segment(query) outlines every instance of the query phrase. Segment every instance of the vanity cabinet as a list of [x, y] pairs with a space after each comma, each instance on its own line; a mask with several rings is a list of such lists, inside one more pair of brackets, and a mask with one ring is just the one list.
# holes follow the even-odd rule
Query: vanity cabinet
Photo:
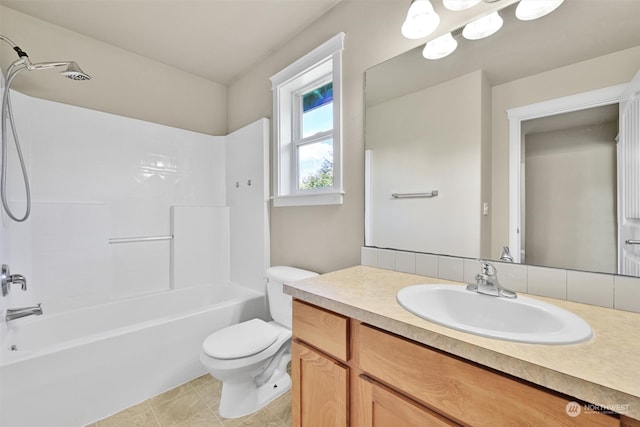
[[515, 425], [596, 426], [618, 426], [620, 421], [616, 418], [596, 413], [574, 418], [567, 415], [566, 408], [575, 400], [504, 374], [363, 324], [358, 324], [354, 332], [355, 361], [362, 371], [447, 418], [465, 425], [511, 426]]
[[308, 427], [323, 426], [349, 426], [349, 369], [347, 365], [348, 355], [348, 318], [298, 301], [294, 301], [292, 356], [291, 372], [293, 377], [292, 394], [292, 425]]
[[[596, 412], [573, 417], [567, 415], [567, 407], [571, 407], [575, 399], [513, 377], [346, 317], [294, 299], [293, 348], [292, 370], [293, 380], [293, 426], [451, 426], [455, 425], [492, 426], [534, 425], [573, 426], [621, 426], [621, 418]], [[622, 425], [627, 425], [623, 416]]]

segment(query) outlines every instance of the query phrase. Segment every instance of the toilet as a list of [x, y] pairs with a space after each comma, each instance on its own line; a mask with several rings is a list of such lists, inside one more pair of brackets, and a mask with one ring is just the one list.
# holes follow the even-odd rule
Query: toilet
[[223, 382], [219, 413], [223, 418], [237, 418], [248, 415], [260, 409], [287, 391], [291, 388], [291, 379], [287, 372], [287, 366], [291, 359], [292, 315], [292, 297], [283, 293], [283, 284], [318, 275], [316, 273], [292, 267], [278, 266], [268, 268], [265, 273], [267, 297], [270, 315], [273, 320], [268, 322], [256, 318], [221, 329], [208, 336], [203, 343], [200, 359], [208, 373]]

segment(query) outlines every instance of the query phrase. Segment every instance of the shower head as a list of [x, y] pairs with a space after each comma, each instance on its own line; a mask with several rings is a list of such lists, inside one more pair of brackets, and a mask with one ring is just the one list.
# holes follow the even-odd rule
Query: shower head
[[89, 75], [82, 71], [80, 67], [74, 61], [70, 61], [67, 66], [66, 70], [61, 72], [62, 75], [70, 79], [75, 80], [90, 80], [91, 78]]
[[26, 60], [25, 65], [26, 69], [31, 70], [29, 71], [36, 70], [47, 69], [61, 67], [66, 67], [66, 69], [59, 74], [61, 74], [66, 77], [75, 80], [90, 80], [90, 76], [82, 71], [75, 61], [71, 61], [55, 62], [31, 63], [25, 58], [22, 60]]
[[61, 67], [67, 67], [60, 74], [68, 78], [75, 80], [91, 80], [90, 76], [81, 70], [77, 63], [73, 61], [32, 63], [27, 56], [25, 56], [15, 61], [8, 69], [8, 75], [15, 74], [20, 71], [25, 70], [31, 71], [38, 70], [43, 70]]
[[62, 75], [73, 80], [91, 80], [90, 76], [81, 70], [77, 63], [73, 61], [53, 62], [46, 62], [33, 64], [30, 60], [29, 56], [23, 51], [12, 41], [8, 38], [0, 34], [0, 40], [4, 41], [10, 45], [15, 50], [18, 55], [19, 59], [10, 65], [7, 74], [20, 71], [24, 69], [31, 71], [36, 70], [53, 68], [58, 67], [66, 67], [66, 70], [61, 72]]

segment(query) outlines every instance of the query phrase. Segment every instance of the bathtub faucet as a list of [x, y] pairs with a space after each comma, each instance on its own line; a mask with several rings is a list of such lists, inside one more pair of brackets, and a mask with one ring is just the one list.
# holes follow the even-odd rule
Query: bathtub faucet
[[20, 318], [33, 315], [42, 315], [43, 311], [40, 303], [36, 306], [19, 308], [15, 309], [7, 309], [6, 314], [6, 318], [5, 316], [6, 321], [9, 321]]

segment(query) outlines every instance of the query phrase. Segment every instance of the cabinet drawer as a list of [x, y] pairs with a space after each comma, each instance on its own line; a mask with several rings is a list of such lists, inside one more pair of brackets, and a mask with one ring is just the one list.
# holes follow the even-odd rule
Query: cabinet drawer
[[445, 416], [463, 424], [495, 426], [534, 425], [585, 426], [611, 426], [620, 425], [617, 418], [597, 413], [590, 413], [575, 417], [568, 416], [566, 409], [571, 400], [552, 392], [448, 355], [414, 342], [378, 330], [359, 323], [354, 333], [355, 345], [355, 361], [365, 373], [402, 392]]
[[348, 361], [348, 328], [349, 320], [348, 318], [302, 302], [294, 299], [293, 304], [293, 336], [312, 345], [313, 346], [344, 362]]

